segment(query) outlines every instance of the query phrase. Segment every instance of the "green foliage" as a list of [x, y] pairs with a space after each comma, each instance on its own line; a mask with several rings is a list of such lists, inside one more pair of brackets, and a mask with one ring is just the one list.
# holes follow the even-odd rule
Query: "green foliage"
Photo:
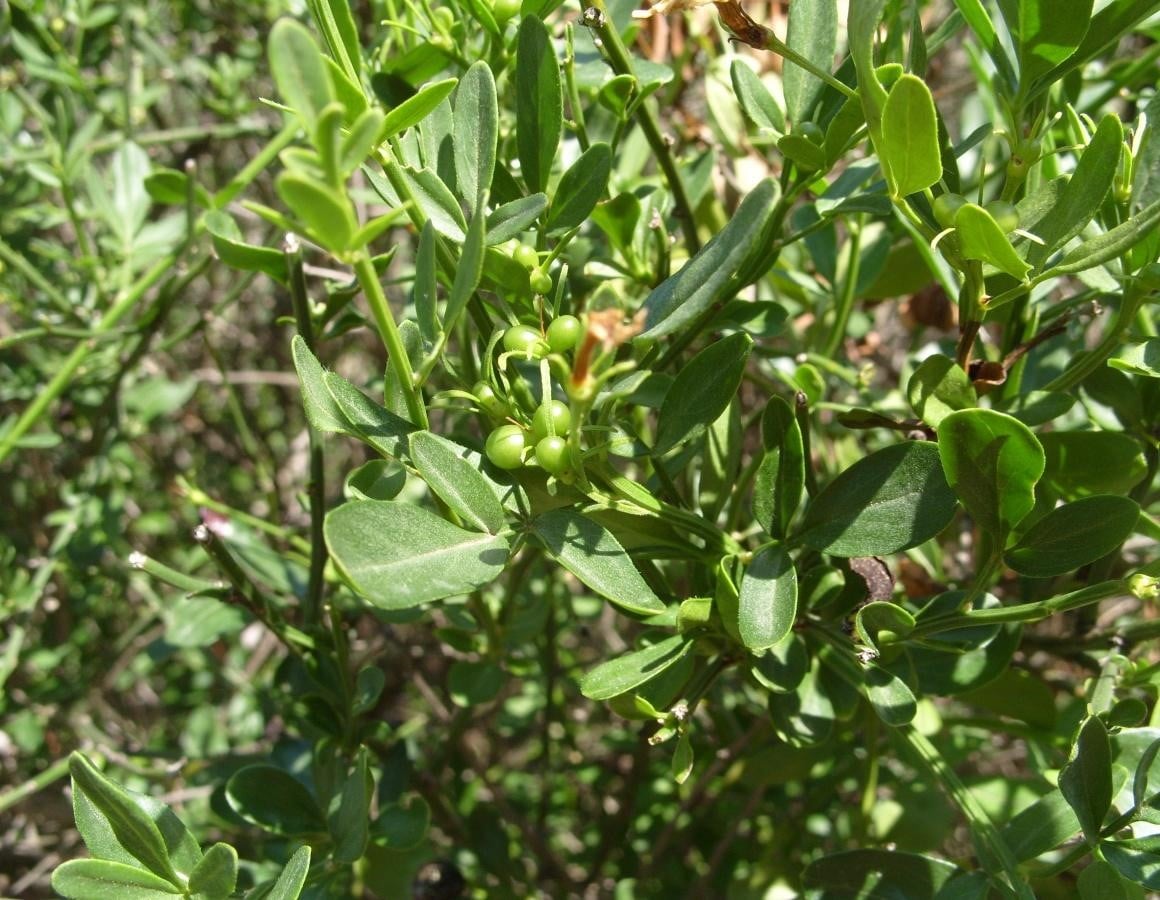
[[[1160, 274], [1156, 1], [851, 2], [844, 32], [835, 0], [794, 0], [785, 43], [733, 2], [712, 5], [719, 17], [690, 17], [670, 49], [642, 30], [630, 4], [499, 0], [113, 4], [19, 0], [0, 13], [0, 292], [0, 508], [15, 511], [0, 543], [0, 756], [13, 784], [0, 798], [27, 834], [62, 834], [50, 887], [64, 897], [292, 898], [478, 896], [1136, 897], [1160, 887], [1160, 719], [1150, 606], [1160, 597], [1160, 368], [1155, 306]], [[0, 892], [47, 891], [48, 849], [24, 846]], [[37, 803], [71, 774], [71, 811]]]

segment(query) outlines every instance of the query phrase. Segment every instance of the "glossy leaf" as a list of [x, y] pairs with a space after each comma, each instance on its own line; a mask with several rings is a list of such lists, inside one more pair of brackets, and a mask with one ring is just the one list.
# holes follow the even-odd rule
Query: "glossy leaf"
[[563, 104], [559, 65], [550, 33], [542, 20], [533, 15], [524, 17], [520, 24], [517, 43], [515, 81], [517, 86], [516, 103], [516, 131], [518, 156], [524, 181], [532, 192], [545, 191], [563, 130]]
[[226, 797], [232, 809], [245, 820], [275, 834], [286, 836], [302, 836], [326, 834], [326, 821], [314, 797], [303, 783], [281, 768], [271, 765], [259, 764], [244, 767], [232, 775], [226, 785]]
[[584, 223], [592, 212], [598, 202], [606, 193], [612, 165], [612, 156], [609, 144], [595, 143], [590, 146], [562, 176], [553, 195], [545, 226], [549, 232], [560, 232], [572, 229]]
[[944, 418], [953, 412], [974, 407], [977, 403], [975, 391], [966, 372], [949, 357], [936, 354], [927, 358], [916, 368], [907, 385], [907, 398], [914, 412], [928, 425], [937, 428]]
[[897, 727], [908, 724], [913, 720], [917, 712], [917, 702], [914, 694], [902, 679], [887, 670], [872, 664], [864, 671], [864, 691], [870, 704], [880, 719], [888, 725]]
[[621, 655], [602, 664], [579, 678], [580, 693], [592, 700], [607, 700], [638, 687], [660, 674], [682, 658], [694, 645], [680, 635], [673, 635], [647, 647]]
[[1143, 479], [1147, 471], [1147, 465], [1141, 444], [1128, 434], [1104, 431], [1064, 432], [1057, 431], [1045, 434], [1040, 438], [1046, 461], [1043, 482], [1065, 499], [1077, 499], [1095, 494], [1126, 494]]
[[1102, 823], [1110, 808], [1113, 797], [1110, 747], [1106, 727], [1098, 716], [1090, 716], [1082, 725], [1070, 761], [1059, 773], [1059, 786], [1062, 794], [1074, 811], [1089, 845], [1098, 843]]
[[718, 418], [727, 407], [738, 389], [753, 342], [747, 333], [735, 333], [711, 344], [697, 354], [681, 369], [661, 406], [658, 419], [655, 452], [663, 453], [694, 436]]
[[735, 291], [733, 276], [749, 267], [757, 257], [768, 252], [762, 236], [773, 212], [778, 195], [778, 189], [773, 181], [766, 179], [751, 191], [741, 203], [727, 225], [710, 240], [683, 268], [652, 291], [643, 304], [647, 312], [646, 330], [638, 339], [657, 339], [673, 333], [689, 323]]
[[754, 479], [753, 511], [758, 522], [764, 530], [774, 538], [781, 539], [785, 537], [791, 520], [799, 505], [805, 482], [805, 460], [802, 434], [793, 410], [787, 401], [780, 397], [770, 397], [762, 416], [761, 423], [763, 456]]
[[772, 544], [758, 551], [747, 568], [741, 582], [738, 603], [738, 632], [745, 646], [751, 650], [763, 650], [778, 644], [792, 629], [797, 613], [797, 585], [796, 570], [783, 544]]
[[87, 859], [68, 861], [57, 867], [52, 876], [52, 887], [60, 895], [71, 900], [165, 900], [169, 898], [183, 896], [182, 891], [174, 885], [148, 871], [122, 863], [106, 860]]
[[644, 580], [615, 536], [596, 521], [568, 509], [557, 509], [540, 516], [533, 524], [533, 530], [553, 557], [587, 586], [615, 604], [632, 613], [644, 614], [662, 612], [666, 607]]
[[917, 441], [892, 445], [861, 459], [826, 486], [810, 503], [794, 541], [836, 556], [881, 556], [916, 546], [933, 537], [949, 523], [955, 508], [955, 497], [948, 486], [939, 463], [938, 448], [933, 443]]
[[397, 501], [362, 501], [343, 504], [326, 515], [324, 534], [332, 559], [356, 592], [374, 605], [387, 610], [403, 609], [481, 588], [495, 579], [502, 571], [508, 555], [508, 544], [501, 538], [460, 528], [419, 507]]
[[994, 538], [1000, 551], [1011, 531], [1035, 505], [1034, 488], [1045, 469], [1044, 451], [1033, 433], [1019, 421], [1007, 415], [989, 410], [974, 409], [952, 413], [943, 420], [939, 429], [938, 447], [947, 481], [977, 524]]
[[954, 222], [963, 256], [968, 259], [982, 261], [1019, 280], [1024, 279], [1032, 266], [1020, 257], [1003, 230], [987, 210], [973, 203], [967, 203], [956, 212]]
[[882, 144], [878, 149], [892, 194], [897, 199], [923, 190], [937, 183], [942, 178], [942, 164], [936, 111], [930, 90], [922, 80], [912, 74], [905, 74], [892, 86], [883, 109], [882, 126]]
[[374, 781], [368, 766], [368, 751], [362, 746], [357, 754], [353, 768], [347, 777], [340, 792], [334, 797], [328, 819], [328, 829], [334, 844], [332, 854], [335, 861], [341, 864], [351, 864], [359, 860], [364, 854], [369, 837], [370, 808], [374, 792]]
[[1139, 516], [1139, 506], [1128, 498], [1112, 495], [1094, 495], [1055, 508], [1039, 519], [1006, 554], [1005, 559], [1009, 566], [1024, 575], [1043, 578], [1070, 572], [1099, 559], [1118, 548], [1133, 531]]
[[481, 193], [489, 189], [495, 167], [499, 125], [498, 103], [494, 77], [487, 63], [481, 60], [472, 64], [460, 80], [454, 106], [453, 135], [456, 180], [459, 196], [472, 209], [477, 209]]
[[463, 457], [469, 451], [438, 435], [424, 431], [410, 434], [410, 458], [418, 473], [428, 484], [436, 495], [469, 526], [494, 534], [503, 528], [505, 521], [504, 511], [497, 497], [477, 467]]
[[873, 601], [861, 607], [855, 617], [855, 631], [860, 641], [879, 652], [889, 644], [905, 639], [915, 627], [915, 617], [896, 604], [885, 601]]

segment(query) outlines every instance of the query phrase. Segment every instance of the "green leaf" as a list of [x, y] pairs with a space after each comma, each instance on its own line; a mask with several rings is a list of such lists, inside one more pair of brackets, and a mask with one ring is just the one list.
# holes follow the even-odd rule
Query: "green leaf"
[[1011, 819], [1001, 830], [1000, 837], [1007, 844], [1016, 860], [1021, 862], [1033, 859], [1061, 845], [1076, 835], [1081, 829], [1073, 809], [1058, 789], [1052, 791]]
[[309, 870], [311, 855], [311, 849], [309, 845], [304, 845], [295, 852], [287, 863], [269, 891], [263, 896], [262, 900], [298, 900], [305, 883]]
[[424, 341], [432, 344], [438, 339], [439, 329], [437, 283], [436, 237], [433, 223], [428, 219], [421, 232], [416, 253], [413, 298], [417, 323]]
[[1149, 378], [1160, 378], [1160, 339], [1153, 338], [1141, 343], [1129, 344], [1108, 360], [1108, 365], [1114, 368], [1131, 374]]
[[1054, 691], [1043, 678], [1024, 669], [1008, 668], [992, 681], [960, 696], [963, 701], [991, 712], [1025, 722], [1034, 727], [1050, 730], [1054, 728], [1057, 717]]
[[325, 517], [324, 534], [332, 559], [357, 593], [376, 606], [390, 610], [404, 609], [450, 596], [469, 593], [492, 582], [502, 571], [508, 555], [507, 542], [501, 538], [464, 530], [419, 507], [404, 502], [386, 501], [357, 501], [338, 506]]
[[421, 796], [411, 796], [402, 801], [386, 805], [372, 826], [372, 840], [378, 845], [382, 845], [394, 850], [407, 850], [418, 846], [426, 836], [429, 826], [431, 815], [430, 807]]
[[495, 534], [505, 526], [505, 514], [499, 500], [476, 466], [464, 458], [467, 449], [429, 431], [419, 431], [411, 434], [409, 440], [411, 461], [420, 475], [438, 497], [470, 527]]
[[486, 223], [482, 208], [474, 214], [466, 234], [456, 268], [444, 315], [443, 332], [453, 330], [480, 282], [483, 272], [485, 249], [484, 242]]
[[1066, 183], [1050, 212], [1042, 218], [1035, 231], [1044, 243], [1032, 245], [1027, 259], [1033, 267], [1039, 268], [1052, 252], [1080, 233], [1084, 227], [1098, 212], [1111, 188], [1116, 173], [1123, 142], [1123, 128], [1116, 114], [1108, 114], [1101, 121], [1092, 139], [1083, 153], [1070, 180]]
[[673, 635], [644, 648], [619, 656], [600, 665], [579, 678], [579, 686], [582, 694], [592, 700], [607, 700], [636, 688], [652, 679], [680, 660], [692, 647], [694, 643], [679, 635]]
[[379, 135], [379, 143], [385, 142], [390, 138], [419, 123], [435, 110], [444, 99], [450, 95], [459, 80], [455, 78], [450, 78], [423, 86], [412, 96], [389, 111], [384, 118]]
[[861, 642], [879, 652], [889, 645], [905, 639], [915, 627], [915, 618], [903, 608], [887, 601], [873, 601], [860, 608], [855, 616], [855, 632]]
[[204, 222], [211, 239], [216, 256], [228, 266], [245, 271], [259, 271], [284, 284], [288, 279], [284, 254], [274, 249], [246, 244], [234, 219], [226, 211], [212, 210], [205, 215]]
[[157, 168], [144, 178], [144, 187], [150, 197], [154, 202], [167, 205], [184, 206], [192, 190], [194, 204], [206, 209], [212, 205], [212, 199], [206, 189], [184, 172], [166, 168]]
[[1059, 773], [1059, 789], [1074, 811], [1089, 845], [1094, 846], [1099, 842], [1101, 825], [1111, 806], [1113, 797], [1110, 747], [1106, 728], [1099, 716], [1091, 716], [1082, 724], [1070, 761]]
[[647, 313], [646, 330], [637, 340], [654, 340], [671, 334], [732, 295], [739, 286], [734, 279], [737, 274], [749, 268], [756, 259], [768, 253], [768, 245], [763, 235], [774, 211], [779, 191], [773, 180], [765, 179], [747, 195], [728, 222], [683, 268], [652, 291], [643, 303]]
[[[1135, 895], [1124, 881], [1116, 867], [1103, 860], [1095, 859], [1080, 873], [1077, 883], [1080, 900], [1130, 900]], [[1129, 863], [1127, 868], [1134, 873], [1140, 873], [1141, 869]], [[1157, 871], [1160, 872], [1160, 857], [1156, 858]]]
[[533, 193], [545, 190], [563, 130], [563, 104], [559, 65], [550, 33], [542, 20], [534, 16], [525, 16], [520, 23], [517, 42], [515, 80], [516, 88], [516, 123], [517, 153], [525, 183]]
[[226, 785], [226, 798], [234, 811], [245, 820], [275, 834], [286, 836], [312, 836], [326, 833], [325, 819], [314, 797], [303, 783], [281, 768], [272, 765], [258, 764], [244, 767], [232, 775]]
[[69, 770], [73, 781], [74, 791], [79, 791], [101, 817], [119, 846], [152, 873], [173, 885], [181, 885], [182, 881], [175, 870], [165, 838], [153, 817], [140, 806], [128, 792], [108, 779], [78, 751], [69, 756]]
[[470, 661], [458, 660], [452, 664], [448, 674], [448, 690], [452, 700], [458, 706], [467, 708], [489, 702], [497, 697], [505, 682], [505, 674], [501, 668], [493, 663], [485, 661]]
[[294, 110], [310, 131], [322, 110], [335, 99], [323, 56], [311, 33], [304, 26], [293, 20], [284, 18], [277, 21], [271, 30], [268, 45], [269, 64], [280, 94], [287, 105]]
[[796, 571], [784, 545], [778, 543], [767, 546], [756, 553], [741, 582], [738, 603], [738, 631], [744, 645], [751, 650], [763, 650], [778, 644], [792, 629], [797, 614], [797, 584]]
[[349, 2], [345, 0], [308, 0], [308, 4], [315, 20], [326, 41], [331, 55], [338, 60], [342, 71], [357, 84], [361, 62], [361, 49], [358, 33]]
[[677, 375], [660, 408], [654, 451], [659, 454], [667, 451], [697, 434], [721, 415], [737, 392], [753, 342], [748, 334], [739, 331], [709, 345], [690, 360]]
[[1005, 4], [999, 4], [1016, 44], [1020, 73], [1020, 93], [1026, 96], [1035, 82], [1069, 57], [1081, 44], [1089, 28], [1094, 0], [1010, 0]]
[[730, 76], [734, 92], [745, 116], [757, 127], [779, 136], [786, 131], [784, 114], [772, 95], [745, 58], [738, 57], [733, 60], [730, 69]]
[[809, 504], [796, 541], [823, 552], [844, 557], [885, 555], [916, 546], [933, 537], [949, 523], [955, 508], [955, 498], [943, 476], [936, 444], [918, 441], [892, 445], [861, 459], [826, 486]]
[[183, 597], [166, 606], [162, 615], [166, 625], [165, 642], [174, 647], [207, 647], [223, 636], [236, 634], [246, 625], [246, 616], [238, 607], [211, 597]]
[[335, 861], [341, 864], [353, 864], [363, 856], [369, 839], [370, 807], [374, 792], [374, 781], [368, 766], [368, 750], [364, 747], [360, 747], [352, 770], [346, 778], [341, 791], [333, 799], [328, 820], [328, 829], [334, 844], [332, 854]]
[[999, 38], [995, 26], [981, 0], [955, 0], [956, 6], [995, 64], [1006, 85], [1013, 91], [1017, 83], [1013, 62]]
[[399, 172], [407, 183], [408, 190], [423, 213], [432, 223], [439, 233], [458, 243], [464, 243], [467, 230], [467, 221], [461, 208], [453, 193], [436, 172], [428, 168], [416, 170], [401, 166]]
[[674, 780], [677, 784], [684, 784], [692, 772], [694, 764], [694, 755], [688, 731], [684, 729], [680, 734], [674, 750], [670, 769]]
[[632, 613], [645, 614], [664, 612], [665, 606], [644, 580], [615, 536], [600, 524], [570, 509], [556, 509], [538, 517], [533, 524], [533, 530], [554, 558], [587, 586], [616, 605]]
[[936, 354], [925, 359], [917, 368], [907, 384], [907, 398], [916, 415], [929, 425], [936, 429], [945, 417], [956, 411], [975, 407], [977, 403], [976, 393], [970, 379], [964, 370], [948, 357]]
[[893, 900], [899, 898], [934, 898], [938, 892], [959, 870], [949, 862], [916, 854], [869, 849], [840, 852], [816, 859], [805, 868], [803, 879], [806, 886], [826, 890], [827, 896], [840, 897], [849, 900]]
[[555, 233], [569, 230], [584, 223], [607, 191], [612, 164], [612, 152], [607, 143], [594, 143], [583, 153], [563, 175], [553, 195], [546, 225], [547, 231]]
[[881, 23], [886, 0], [865, 0], [851, 6], [848, 17], [848, 42], [851, 56], [857, 74], [858, 86], [866, 121], [875, 147], [880, 146], [882, 109], [887, 99], [887, 94], [877, 76], [874, 55], [875, 36]]
[[783, 539], [787, 533], [790, 522], [799, 505], [805, 482], [805, 460], [802, 434], [793, 410], [787, 401], [779, 396], [770, 397], [761, 419], [763, 456], [755, 476], [753, 507], [754, 516], [765, 531], [776, 539]]
[[195, 894], [204, 894], [211, 898], [228, 897], [235, 891], [238, 869], [238, 858], [236, 850], [230, 845], [219, 842], [209, 848], [196, 868], [189, 875], [189, 890]]
[[300, 383], [307, 420], [316, 430], [327, 433], [348, 433], [350, 429], [343, 411], [325, 384], [325, 371], [301, 335], [296, 334], [292, 340], [292, 355]]
[[[1118, 841], [1105, 841], [1100, 846], [1100, 851], [1108, 863], [1127, 879], [1144, 887], [1150, 891], [1160, 891], [1160, 838], [1153, 835], [1148, 837]], [[1110, 897], [1115, 895], [1102, 895]]]
[[1155, 229], [1160, 225], [1160, 200], [1158, 200], [1103, 234], [1087, 239], [1065, 254], [1062, 260], [1037, 276], [1037, 282], [1064, 275], [1078, 273], [1104, 264], [1120, 257], [1137, 244], [1154, 234]]
[[307, 235], [321, 246], [335, 253], [341, 253], [350, 247], [357, 225], [352, 207], [346, 195], [322, 182], [297, 171], [283, 171], [277, 178], [275, 183], [279, 196], [294, 214], [306, 227]]
[[[832, 69], [837, 43], [838, 13], [836, 0], [795, 0], [789, 9], [786, 45], [826, 73]], [[805, 122], [825, 87], [819, 79], [786, 59], [782, 76], [787, 112], [791, 121], [796, 125]]]
[[993, 537], [998, 551], [1002, 550], [1012, 529], [1030, 512], [1035, 502], [1034, 489], [1045, 468], [1044, 451], [1033, 433], [1017, 419], [991, 410], [973, 409], [956, 412], [944, 418], [939, 429], [938, 448], [948, 483], [979, 527]]
[[917, 712], [917, 702], [911, 689], [899, 677], [876, 665], [870, 665], [864, 672], [864, 689], [867, 699], [880, 719], [888, 725], [896, 727], [908, 724], [913, 720]]
[[335, 401], [347, 423], [345, 432], [353, 435], [386, 456], [397, 458], [405, 456], [407, 435], [416, 430], [415, 426], [392, 413], [382, 406], [373, 402], [347, 380], [333, 372], [325, 372], [323, 377], [324, 385]]
[[471, 65], [460, 81], [455, 100], [453, 124], [453, 144], [458, 194], [471, 209], [478, 209], [481, 194], [490, 188], [495, 165], [499, 126], [499, 116], [495, 81], [487, 62], [480, 60]]
[[496, 208], [487, 218], [487, 234], [485, 243], [489, 246], [499, 244], [518, 236], [533, 225], [548, 207], [547, 196], [541, 192], [511, 201]]
[[954, 222], [963, 256], [968, 259], [982, 261], [1021, 281], [1025, 279], [1032, 266], [1020, 257], [1003, 230], [987, 210], [975, 203], [966, 203], [956, 212]]
[[86, 859], [67, 861], [55, 869], [52, 876], [52, 887], [60, 895], [71, 900], [164, 900], [177, 896], [183, 896], [181, 889], [149, 872], [127, 864], [108, 860]]
[[1046, 460], [1043, 483], [1065, 499], [1075, 499], [1096, 494], [1126, 494], [1144, 478], [1147, 472], [1147, 463], [1140, 443], [1127, 434], [1105, 431], [1065, 432], [1056, 431], [1045, 434], [1040, 438]]
[[357, 674], [354, 694], [351, 705], [352, 712], [356, 715], [362, 715], [372, 710], [378, 703], [385, 685], [385, 674], [381, 668], [372, 665], [368, 665], [361, 668]]
[[1035, 523], [1007, 553], [1005, 559], [1009, 566], [1024, 575], [1043, 578], [1071, 572], [1114, 551], [1133, 531], [1139, 516], [1139, 506], [1129, 498], [1112, 495], [1093, 495], [1053, 509]]
[[379, 135], [382, 129], [383, 115], [379, 110], [371, 108], [366, 110], [351, 126], [340, 147], [339, 163], [341, 176], [346, 179], [367, 160], [379, 145]]
[[930, 90], [922, 80], [912, 74], [905, 74], [892, 86], [883, 109], [882, 128], [882, 144], [878, 148], [892, 196], [898, 199], [923, 190], [937, 183], [942, 178], [942, 166], [936, 110]]

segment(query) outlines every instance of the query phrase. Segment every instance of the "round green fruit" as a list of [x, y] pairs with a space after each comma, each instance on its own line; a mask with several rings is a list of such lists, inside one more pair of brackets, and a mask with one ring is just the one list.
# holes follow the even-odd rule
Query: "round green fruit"
[[508, 406], [488, 383], [480, 381], [473, 387], [472, 392], [481, 408], [493, 418], [502, 419], [508, 414]]
[[532, 437], [537, 443], [550, 435], [563, 436], [567, 434], [571, 426], [571, 415], [568, 405], [560, 401], [552, 400], [541, 405], [533, 415], [532, 424]]
[[577, 317], [570, 315], [564, 315], [558, 317], [549, 324], [546, 333], [547, 342], [551, 350], [556, 353], [562, 353], [572, 349], [579, 343], [583, 333], [583, 326]]
[[495, 429], [488, 437], [485, 446], [485, 454], [493, 464], [502, 469], [508, 470], [515, 469], [523, 465], [523, 457], [526, 444], [525, 436], [521, 428], [515, 425], [504, 425]]
[[545, 347], [538, 330], [526, 325], [516, 325], [506, 330], [503, 337], [503, 345], [505, 350], [515, 353], [521, 353], [527, 356], [537, 357], [543, 355]]
[[521, 6], [521, 0], [494, 0], [492, 7], [492, 12], [498, 24], [502, 26], [512, 18], [519, 13]]
[[540, 466], [553, 475], [560, 475], [569, 468], [570, 456], [568, 443], [561, 437], [548, 436], [538, 441], [535, 448], [535, 457]]
[[954, 228], [954, 218], [959, 209], [968, 203], [967, 199], [960, 194], [946, 193], [935, 198], [932, 209], [936, 221], [944, 228]]
[[552, 277], [538, 267], [534, 267], [529, 274], [529, 284], [534, 292], [541, 295], [545, 295], [551, 292], [553, 285]]
[[519, 244], [512, 256], [515, 262], [527, 269], [531, 270], [535, 268], [539, 265], [539, 256], [535, 248], [526, 244]]

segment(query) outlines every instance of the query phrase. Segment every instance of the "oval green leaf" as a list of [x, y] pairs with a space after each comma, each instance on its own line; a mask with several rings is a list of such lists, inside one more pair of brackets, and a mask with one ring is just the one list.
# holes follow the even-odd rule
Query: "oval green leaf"
[[1139, 506], [1129, 498], [1111, 495], [1093, 495], [1053, 509], [1034, 523], [1004, 558], [1009, 566], [1025, 576], [1045, 578], [1071, 572], [1112, 552], [1132, 533], [1139, 517]]
[[645, 648], [625, 654], [602, 664], [578, 679], [582, 694], [592, 700], [607, 700], [638, 687], [655, 677], [680, 660], [692, 647], [694, 643], [679, 635], [673, 635]]
[[759, 551], [747, 568], [741, 582], [738, 603], [738, 632], [745, 646], [751, 650], [764, 650], [777, 644], [792, 630], [797, 610], [797, 581], [795, 568], [783, 544], [772, 544]]

